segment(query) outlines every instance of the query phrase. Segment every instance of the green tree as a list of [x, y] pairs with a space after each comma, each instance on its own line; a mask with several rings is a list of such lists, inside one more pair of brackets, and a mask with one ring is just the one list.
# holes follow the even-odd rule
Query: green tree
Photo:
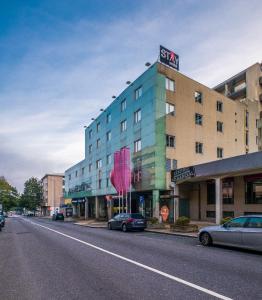
[[3, 208], [4, 211], [8, 211], [12, 208], [14, 208], [17, 206], [19, 199], [19, 195], [16, 188], [12, 186], [8, 183], [4, 177], [0, 177], [0, 203], [2, 204]]
[[19, 206], [35, 212], [40, 205], [42, 197], [42, 190], [41, 181], [34, 177], [29, 178], [24, 184], [24, 189], [23, 194], [22, 194], [20, 199]]

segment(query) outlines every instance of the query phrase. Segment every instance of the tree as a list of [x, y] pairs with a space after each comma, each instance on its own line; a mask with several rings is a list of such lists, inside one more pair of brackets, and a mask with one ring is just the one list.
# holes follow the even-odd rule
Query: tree
[[40, 205], [42, 197], [42, 188], [41, 181], [34, 177], [29, 178], [24, 184], [24, 191], [22, 195], [21, 196], [19, 206], [35, 212]]
[[0, 179], [0, 203], [2, 204], [3, 208], [4, 211], [8, 211], [12, 208], [16, 207], [18, 203], [19, 199], [19, 195], [16, 188], [12, 186], [7, 182], [5, 178], [1, 176]]

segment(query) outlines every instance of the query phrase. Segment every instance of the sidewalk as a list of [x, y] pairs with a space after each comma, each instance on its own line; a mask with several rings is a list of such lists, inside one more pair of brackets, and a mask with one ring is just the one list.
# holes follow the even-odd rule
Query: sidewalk
[[[147, 232], [155, 233], [172, 235], [188, 237], [195, 238], [197, 238], [197, 232], [191, 232], [187, 233], [183, 232], [175, 232], [165, 228], [164, 229], [160, 229], [152, 228], [148, 227], [148, 228], [144, 230]], [[107, 228], [107, 222], [98, 221], [94, 220], [82, 220], [84, 221], [79, 221], [74, 223], [75, 225], [88, 227], [91, 228]]]

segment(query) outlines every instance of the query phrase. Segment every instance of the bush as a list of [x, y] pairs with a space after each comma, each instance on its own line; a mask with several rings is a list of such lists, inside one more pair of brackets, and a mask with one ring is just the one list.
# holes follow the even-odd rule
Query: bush
[[149, 219], [148, 218], [148, 222], [151, 224], [158, 224], [159, 222], [158, 218], [154, 217]]
[[222, 225], [227, 222], [231, 220], [233, 218], [229, 217], [225, 217], [227, 218], [223, 218], [220, 223]]
[[190, 221], [191, 220], [187, 217], [183, 216], [181, 217], [179, 217], [175, 222], [175, 226], [185, 226], [189, 225]]

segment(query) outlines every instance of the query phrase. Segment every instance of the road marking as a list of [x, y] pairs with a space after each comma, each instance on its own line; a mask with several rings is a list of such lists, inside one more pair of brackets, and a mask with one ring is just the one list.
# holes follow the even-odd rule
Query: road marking
[[55, 230], [43, 225], [28, 220], [22, 219], [34, 225], [41, 227], [50, 231], [78, 242], [85, 245], [102, 252], [118, 258], [122, 260], [130, 263], [137, 266], [152, 272], [163, 276], [172, 280], [180, 283], [200, 291], [207, 294], [215, 297], [219, 299], [228, 300], [232, 300], [232, 298], [227, 297], [223, 295], [202, 287], [193, 283], [187, 281], [180, 278], [161, 271], [143, 264], [133, 260], [117, 254], [92, 244], [63, 233], [59, 231]]

